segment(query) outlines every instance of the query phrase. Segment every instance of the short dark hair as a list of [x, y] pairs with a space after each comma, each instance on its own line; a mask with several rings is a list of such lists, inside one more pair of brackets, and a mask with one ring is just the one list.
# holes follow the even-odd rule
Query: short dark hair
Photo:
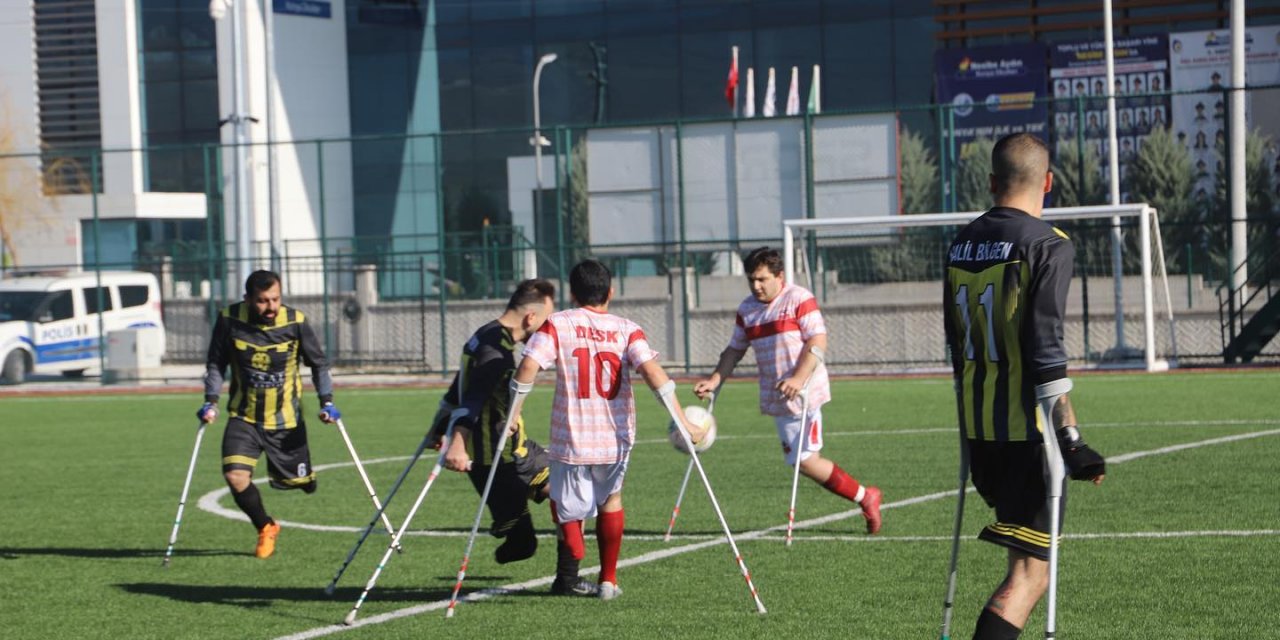
[[1042, 187], [1050, 168], [1048, 147], [1039, 137], [1028, 133], [1017, 133], [1003, 137], [994, 145], [991, 158], [993, 175], [997, 194], [1004, 194]]
[[281, 282], [281, 278], [277, 273], [267, 270], [259, 270], [252, 273], [245, 281], [245, 296], [252, 296], [256, 294], [267, 290]]
[[555, 297], [555, 286], [546, 279], [527, 279], [518, 283], [507, 304], [506, 310], [517, 310], [528, 305], [542, 304], [546, 299]]
[[598, 260], [586, 259], [575, 265], [570, 274], [570, 291], [579, 305], [586, 306], [594, 306], [603, 304], [608, 301], [609, 293], [611, 286], [611, 273], [607, 266]]
[[777, 250], [766, 246], [762, 246], [755, 249], [748, 253], [743, 259], [745, 272], [749, 275], [753, 273], [762, 266], [766, 266], [772, 274], [777, 275], [783, 272], [785, 263], [781, 255]]

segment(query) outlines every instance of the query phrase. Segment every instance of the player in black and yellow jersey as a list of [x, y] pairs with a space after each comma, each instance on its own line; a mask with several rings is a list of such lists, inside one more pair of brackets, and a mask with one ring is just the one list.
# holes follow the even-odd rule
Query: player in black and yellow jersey
[[329, 365], [318, 338], [301, 311], [281, 305], [281, 278], [271, 271], [256, 271], [245, 281], [245, 299], [222, 310], [218, 315], [207, 355], [205, 382], [205, 403], [196, 414], [205, 424], [216, 420], [224, 370], [230, 369], [230, 396], [226, 407], [229, 417], [222, 444], [223, 473], [237, 506], [248, 516], [259, 533], [255, 555], [262, 559], [272, 555], [280, 528], [265, 511], [259, 491], [251, 481], [253, 471], [263, 451], [267, 454], [269, 484], [275, 489], [301, 489], [309, 494], [316, 489], [316, 477], [310, 461], [306, 427], [301, 407], [302, 381], [299, 368], [304, 364], [310, 368], [314, 387], [322, 405], [320, 420], [335, 423], [341, 415], [334, 405]]
[[[998, 141], [992, 152], [991, 188], [995, 206], [965, 227], [951, 244], [946, 263], [944, 310], [946, 335], [953, 367], [961, 427], [966, 439], [973, 485], [995, 511], [997, 522], [984, 528], [979, 538], [1008, 547], [1008, 574], [984, 607], [974, 637], [981, 640], [1016, 638], [1035, 604], [1045, 592], [1048, 579], [1049, 524], [1043, 442], [1036, 412], [1037, 392], [1065, 381], [1068, 367], [1062, 329], [1075, 249], [1067, 234], [1040, 219], [1045, 195], [1053, 188], [1048, 149], [1042, 141], [1030, 134], [1013, 134]], [[1101, 483], [1105, 472], [1104, 460], [1081, 440], [1069, 399], [1065, 393], [1055, 403], [1052, 420], [1071, 477]]]
[[[493, 462], [499, 464], [486, 502], [493, 519], [491, 535], [504, 540], [495, 551], [495, 559], [500, 564], [532, 558], [538, 546], [528, 502], [542, 503], [549, 494], [549, 463], [544, 447], [527, 437], [522, 420], [517, 422], [517, 431], [510, 436], [503, 451], [495, 451], [508, 415], [510, 380], [516, 365], [515, 348], [540, 328], [554, 308], [555, 286], [545, 280], [525, 280], [518, 284], [502, 316], [478, 329], [464, 346], [460, 368], [442, 402], [431, 429], [436, 440], [442, 438], [451, 415], [458, 409], [452, 439], [445, 457], [446, 468], [467, 473], [477, 492], [482, 493]], [[579, 563], [568, 546], [558, 540], [558, 562], [552, 594], [594, 596], [598, 594], [598, 586], [578, 576]]]

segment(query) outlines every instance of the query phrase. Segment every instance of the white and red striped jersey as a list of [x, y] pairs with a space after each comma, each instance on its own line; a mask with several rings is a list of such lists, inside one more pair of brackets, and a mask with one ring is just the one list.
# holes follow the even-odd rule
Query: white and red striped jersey
[[[750, 346], [754, 351], [760, 378], [759, 385], [760, 409], [763, 414], [774, 416], [798, 415], [801, 411], [801, 399], [798, 397], [788, 402], [775, 387], [778, 381], [791, 375], [800, 357], [805, 341], [814, 336], [828, 333], [814, 295], [805, 288], [792, 284], [786, 284], [775, 299], [766, 305], [749, 295], [739, 306], [734, 332], [729, 345], [733, 349], [745, 351]], [[830, 400], [829, 382], [825, 366], [819, 363], [812, 376], [808, 391], [810, 411], [814, 410]]]
[[554, 312], [527, 343], [523, 355], [533, 358], [543, 370], [556, 365], [556, 389], [552, 412], [549, 457], [568, 464], [607, 464], [625, 460], [634, 443], [635, 435], [634, 397], [630, 377], [631, 372], [658, 355], [650, 346], [643, 331], [636, 323], [618, 316], [582, 308]]

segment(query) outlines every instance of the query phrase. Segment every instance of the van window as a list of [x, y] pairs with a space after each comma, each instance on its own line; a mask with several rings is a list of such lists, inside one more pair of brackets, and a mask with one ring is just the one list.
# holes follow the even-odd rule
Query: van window
[[37, 316], [41, 305], [47, 298], [46, 293], [39, 291], [6, 291], [0, 293], [0, 321], [37, 321]]
[[74, 308], [70, 289], [52, 293], [46, 300], [44, 304], [45, 312], [41, 314], [40, 321], [54, 321], [70, 319], [74, 316]]
[[101, 291], [101, 297], [104, 310], [110, 310], [113, 308], [109, 287], [89, 287], [84, 290], [86, 309], [86, 313], [97, 313], [99, 300], [97, 292]]
[[121, 307], [126, 308], [146, 305], [149, 287], [145, 285], [123, 285], [119, 287], [119, 292], [121, 300]]

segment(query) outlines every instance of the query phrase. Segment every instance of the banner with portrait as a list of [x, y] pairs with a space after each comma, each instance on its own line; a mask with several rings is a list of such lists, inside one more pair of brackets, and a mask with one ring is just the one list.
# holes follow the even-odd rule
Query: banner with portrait
[[[1104, 180], [1109, 175], [1108, 120], [1104, 40], [1055, 43], [1050, 48], [1050, 77], [1053, 100], [1052, 137], [1055, 149], [1060, 142], [1081, 140], [1097, 155]], [[1169, 53], [1167, 35], [1157, 34], [1121, 38], [1114, 41], [1114, 93], [1116, 97], [1117, 136], [1122, 180], [1126, 166], [1154, 128], [1169, 126]]]
[[[1188, 146], [1196, 178], [1195, 197], [1203, 201], [1215, 195], [1217, 174], [1225, 169], [1224, 157], [1226, 144], [1231, 66], [1231, 34], [1229, 30], [1170, 33], [1171, 88], [1180, 93], [1172, 98], [1171, 122], [1177, 138]], [[1246, 28], [1246, 87], [1280, 86], [1280, 25]], [[1280, 90], [1246, 91], [1246, 122], [1249, 130], [1259, 130], [1272, 140], [1265, 154], [1273, 173], [1273, 186], [1280, 182], [1280, 160], [1276, 156], [1276, 141], [1280, 132]]]

